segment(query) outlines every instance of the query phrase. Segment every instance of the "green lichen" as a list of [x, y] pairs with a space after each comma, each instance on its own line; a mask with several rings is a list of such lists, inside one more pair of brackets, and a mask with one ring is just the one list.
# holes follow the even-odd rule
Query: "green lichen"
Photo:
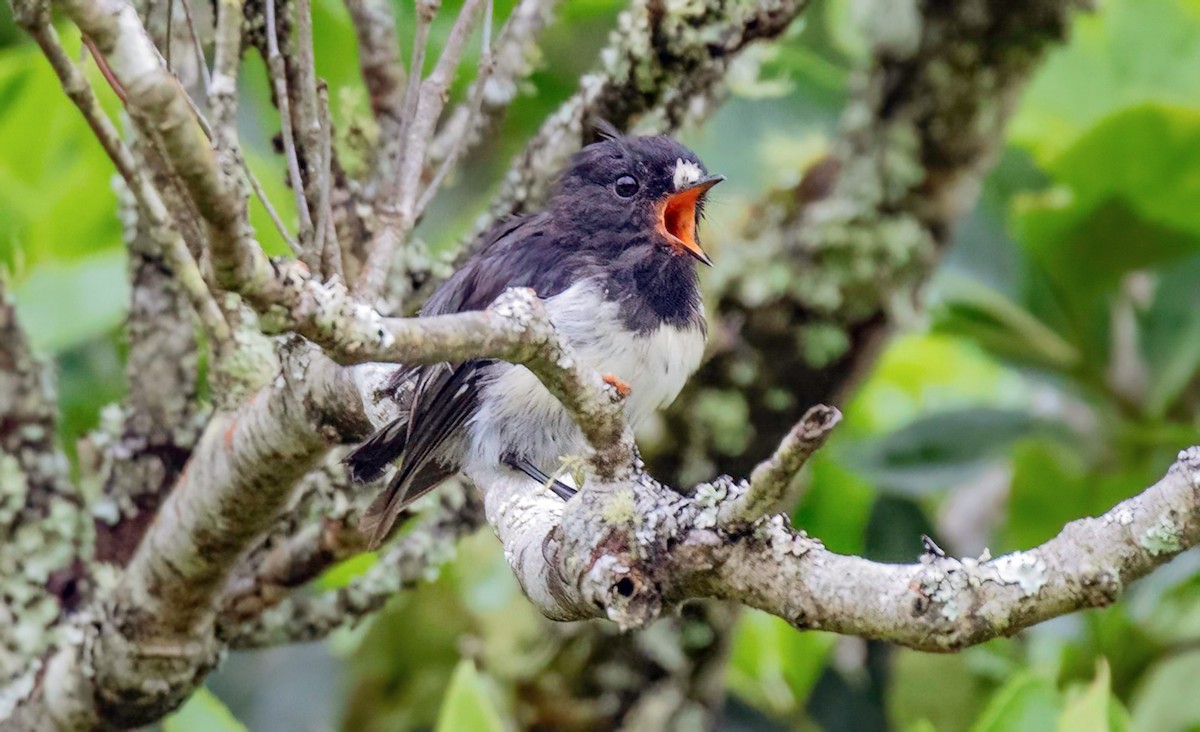
[[706, 390], [699, 395], [692, 410], [693, 415], [707, 430], [712, 437], [712, 443], [715, 450], [723, 454], [732, 455], [740, 454], [747, 448], [751, 435], [747, 426], [749, 422], [749, 408], [743, 394], [736, 390]]
[[799, 337], [802, 345], [804, 359], [813, 369], [822, 369], [828, 366], [847, 353], [851, 344], [845, 329], [832, 322], [824, 321], [807, 325], [800, 329]]
[[215, 359], [209, 378], [212, 385], [210, 392], [222, 401], [217, 407], [226, 409], [243, 403], [252, 394], [271, 381], [278, 372], [278, 364], [274, 342], [251, 325], [245, 324], [233, 330], [231, 343], [223, 346]]
[[1181, 530], [1177, 523], [1168, 516], [1162, 516], [1159, 521], [1144, 532], [1139, 541], [1140, 545], [1153, 555], [1172, 554], [1182, 551], [1183, 547]]
[[631, 488], [624, 487], [617, 490], [605, 504], [602, 515], [603, 520], [609, 525], [618, 526], [630, 526], [636, 523], [638, 517], [634, 493]]

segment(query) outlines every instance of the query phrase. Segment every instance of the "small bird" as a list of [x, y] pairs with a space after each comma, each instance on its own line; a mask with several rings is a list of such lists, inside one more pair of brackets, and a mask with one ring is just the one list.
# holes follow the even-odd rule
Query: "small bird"
[[[611, 126], [601, 125], [598, 140], [574, 155], [543, 211], [505, 220], [483, 235], [478, 252], [436, 290], [420, 313], [423, 317], [484, 309], [508, 287], [532, 288], [544, 304], [547, 314], [580, 359], [627, 395], [623, 407], [628, 424], [635, 430], [648, 416], [671, 403], [700, 364], [707, 336], [695, 262], [712, 266], [696, 235], [707, 191], [725, 178], [709, 174], [695, 154], [668, 136], [622, 136]], [[516, 470], [568, 499], [574, 491], [552, 479], [565, 457], [584, 453], [586, 440], [565, 409], [526, 367], [488, 359], [400, 368], [388, 386], [398, 398], [402, 389], [413, 389], [407, 412], [369, 438], [346, 458], [352, 478], [359, 481], [377, 480], [392, 462], [400, 460], [398, 471], [365, 513], [360, 527], [374, 548], [388, 536], [401, 509], [457, 472]]]

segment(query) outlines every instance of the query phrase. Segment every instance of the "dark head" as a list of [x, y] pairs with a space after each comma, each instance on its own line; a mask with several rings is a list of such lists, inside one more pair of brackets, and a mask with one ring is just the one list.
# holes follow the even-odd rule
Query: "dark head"
[[595, 243], [619, 241], [628, 246], [649, 246], [677, 255], [689, 255], [706, 264], [712, 263], [700, 246], [697, 229], [706, 192], [724, 177], [709, 174], [695, 154], [668, 136], [639, 137], [618, 135], [611, 127], [602, 128], [602, 139], [577, 153], [560, 179], [551, 206], [562, 220], [571, 220], [583, 235], [616, 230], [633, 234], [616, 240], [601, 236]]

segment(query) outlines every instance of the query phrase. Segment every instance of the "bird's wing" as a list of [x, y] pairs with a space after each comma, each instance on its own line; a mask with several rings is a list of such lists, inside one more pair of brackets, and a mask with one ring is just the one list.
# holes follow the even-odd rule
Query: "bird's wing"
[[[360, 527], [371, 539], [371, 546], [377, 546], [390, 532], [397, 516], [404, 507], [454, 473], [457, 467], [443, 464], [438, 450], [476, 412], [479, 388], [485, 367], [494, 362], [488, 359], [475, 359], [458, 364], [445, 363], [409, 368], [392, 384], [396, 386], [415, 378], [412, 400], [406, 414], [396, 419], [355, 449], [347, 458], [352, 476], [358, 480], [377, 479], [391, 462], [404, 457], [399, 472], [365, 514]], [[422, 317], [484, 309], [508, 287], [525, 286], [548, 290], [541, 295], [548, 298], [561, 288], [555, 276], [547, 277], [555, 257], [549, 256], [536, 257], [538, 245], [531, 240], [546, 235], [548, 216], [540, 214], [510, 220], [492, 230], [482, 250], [437, 289], [421, 312]]]

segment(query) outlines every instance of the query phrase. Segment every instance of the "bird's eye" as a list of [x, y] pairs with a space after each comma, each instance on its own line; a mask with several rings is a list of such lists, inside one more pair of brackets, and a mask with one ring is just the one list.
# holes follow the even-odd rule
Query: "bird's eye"
[[615, 186], [615, 190], [618, 195], [624, 198], [629, 198], [636, 194], [639, 189], [639, 183], [633, 176], [625, 175], [617, 179]]

